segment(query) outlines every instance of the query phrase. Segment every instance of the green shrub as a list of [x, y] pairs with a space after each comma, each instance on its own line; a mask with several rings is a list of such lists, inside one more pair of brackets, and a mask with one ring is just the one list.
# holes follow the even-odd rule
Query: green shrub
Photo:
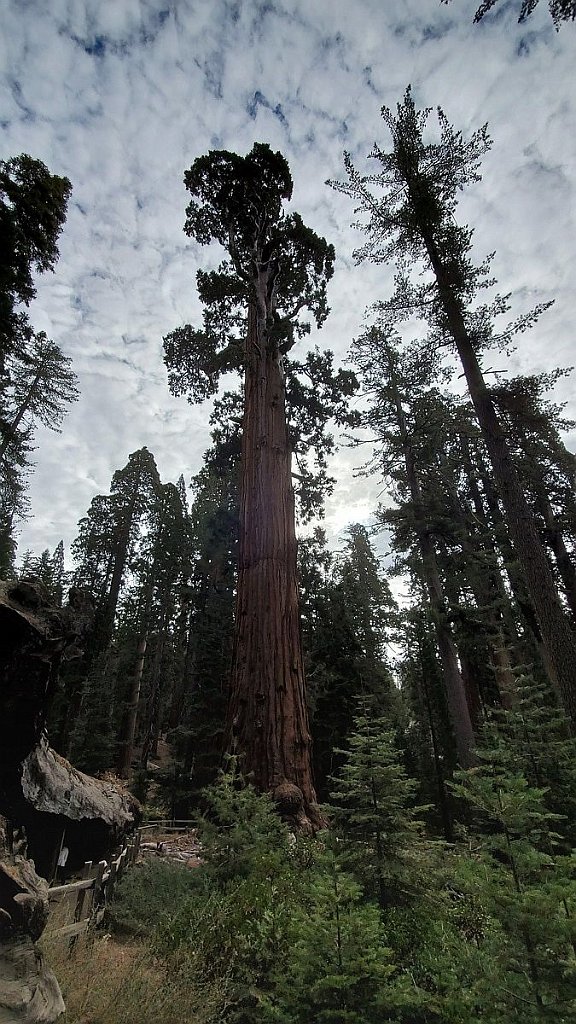
[[178, 864], [172, 864], [159, 859], [147, 861], [125, 874], [117, 886], [114, 903], [111, 908], [111, 918], [114, 929], [136, 935], [151, 935], [162, 922], [178, 914], [180, 907], [199, 883], [195, 873]]

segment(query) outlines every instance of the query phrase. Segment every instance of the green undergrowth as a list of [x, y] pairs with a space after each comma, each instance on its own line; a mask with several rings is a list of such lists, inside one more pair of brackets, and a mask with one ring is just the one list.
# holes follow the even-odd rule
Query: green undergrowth
[[118, 886], [116, 898], [111, 908], [110, 919], [115, 933], [137, 936], [152, 936], [165, 919], [173, 918], [178, 912], [181, 905], [189, 896], [194, 886], [195, 873], [179, 864], [174, 864], [155, 858], [146, 861], [125, 875]]
[[[205, 795], [207, 812], [198, 825], [204, 863], [193, 871], [155, 861], [136, 868], [121, 881], [113, 913], [116, 946], [132, 951], [126, 976], [113, 996], [113, 976], [94, 970], [89, 999], [80, 1015], [67, 1017], [70, 1024], [143, 1024], [150, 1020], [196, 1024], [470, 1024], [528, 1024], [541, 1021], [568, 1024], [575, 1019], [576, 954], [574, 861], [558, 838], [562, 820], [544, 806], [545, 794], [512, 769], [507, 748], [492, 738], [475, 769], [459, 774], [456, 790], [471, 812], [456, 844], [448, 845], [427, 837], [413, 787], [400, 763], [392, 734], [380, 721], [359, 715], [340, 775], [333, 782], [330, 829], [313, 838], [289, 833], [268, 797], [259, 795], [231, 767]], [[105, 998], [98, 1010], [89, 1009], [102, 988]]]

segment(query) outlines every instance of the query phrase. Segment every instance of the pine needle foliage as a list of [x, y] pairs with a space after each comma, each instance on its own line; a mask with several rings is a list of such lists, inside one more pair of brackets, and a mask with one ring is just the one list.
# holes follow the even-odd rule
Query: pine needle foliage
[[500, 998], [507, 996], [509, 1020], [520, 1020], [519, 1002], [523, 1020], [549, 1020], [563, 1022], [570, 1019], [576, 997], [576, 931], [574, 913], [576, 906], [576, 857], [559, 852], [563, 816], [547, 811], [545, 804], [546, 789], [532, 786], [517, 765], [515, 754], [496, 729], [487, 729], [478, 767], [459, 774], [459, 781], [453, 784], [454, 792], [466, 801], [476, 814], [470, 858], [461, 862], [461, 881], [465, 889], [482, 903], [493, 924], [500, 929], [501, 939], [494, 953], [494, 969], [497, 973]]
[[356, 718], [343, 765], [337, 777], [332, 779], [334, 787], [330, 794], [332, 819], [342, 838], [344, 863], [361, 879], [369, 892], [384, 906], [393, 898], [401, 865], [406, 863], [408, 853], [421, 836], [422, 824], [417, 815], [426, 808], [413, 806], [418, 784], [407, 777], [394, 744], [394, 734], [384, 718], [371, 718], [362, 712]]

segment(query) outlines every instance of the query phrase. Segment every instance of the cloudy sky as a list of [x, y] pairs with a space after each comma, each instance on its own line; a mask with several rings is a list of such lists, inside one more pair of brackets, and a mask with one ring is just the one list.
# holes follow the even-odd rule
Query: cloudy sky
[[[389, 294], [392, 274], [382, 267], [353, 265], [352, 251], [362, 240], [349, 226], [353, 216], [350, 201], [324, 186], [325, 179], [342, 176], [342, 150], [349, 150], [360, 168], [374, 142], [388, 143], [379, 107], [396, 104], [410, 81], [418, 106], [442, 106], [451, 121], [466, 132], [487, 121], [495, 143], [484, 164], [484, 179], [464, 198], [461, 216], [474, 226], [479, 257], [496, 249], [494, 268], [502, 291], [511, 291], [514, 314], [552, 297], [557, 301], [510, 361], [510, 372], [535, 372], [574, 362], [574, 276], [576, 261], [576, 93], [574, 73], [576, 24], [554, 31], [545, 0], [523, 27], [515, 23], [520, 0], [500, 0], [496, 14], [474, 27], [472, 19], [478, 0], [454, 0], [448, 7], [435, 0], [49, 0], [4, 0], [0, 44], [2, 159], [25, 151], [43, 160], [52, 172], [70, 177], [73, 190], [55, 274], [42, 277], [30, 318], [71, 356], [80, 381], [81, 398], [68, 415], [61, 435], [38, 430], [31, 494], [33, 518], [21, 528], [21, 548], [53, 548], [62, 537], [68, 546], [94, 494], [107, 491], [113, 471], [125, 464], [128, 454], [145, 444], [155, 455], [163, 481], [196, 473], [209, 438], [206, 410], [169, 395], [162, 358], [162, 336], [183, 323], [200, 321], [194, 274], [219, 256], [189, 241], [182, 232], [187, 195], [182, 183], [183, 172], [196, 157], [215, 147], [245, 153], [259, 140], [286, 154], [294, 179], [294, 208], [337, 248], [338, 264], [330, 295], [332, 312], [322, 332], [310, 339], [333, 349], [343, 359], [370, 303]], [[334, 541], [349, 520], [367, 521], [380, 489], [378, 482], [354, 479], [355, 454], [342, 449], [333, 466], [339, 482], [327, 510], [327, 526]], [[558, 393], [576, 416], [573, 382], [564, 380]]]

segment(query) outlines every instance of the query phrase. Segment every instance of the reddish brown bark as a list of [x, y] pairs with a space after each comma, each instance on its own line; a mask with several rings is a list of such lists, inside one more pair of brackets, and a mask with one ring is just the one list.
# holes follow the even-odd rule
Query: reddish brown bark
[[303, 824], [322, 825], [313, 783], [311, 765], [311, 741], [305, 695], [305, 681], [300, 626], [297, 575], [294, 499], [291, 476], [291, 454], [285, 413], [285, 390], [280, 354], [266, 325], [270, 322], [269, 271], [260, 269], [256, 283], [257, 298], [249, 306], [245, 359], [245, 386], [240, 505], [239, 563], [234, 648], [227, 726], [227, 749], [240, 757], [241, 769], [259, 790], [274, 794], [284, 812]]

